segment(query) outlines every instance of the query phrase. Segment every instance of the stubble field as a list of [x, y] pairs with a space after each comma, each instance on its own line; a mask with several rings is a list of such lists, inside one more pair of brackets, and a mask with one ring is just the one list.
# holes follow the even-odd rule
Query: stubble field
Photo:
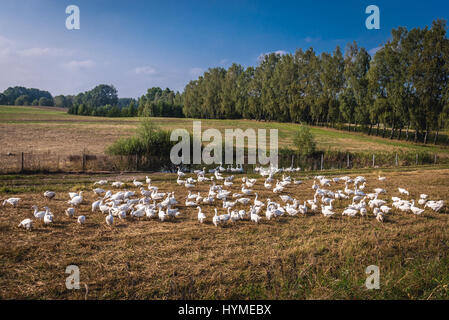
[[[1, 194], [2, 199], [13, 195], [22, 198], [19, 208], [0, 207], [0, 299], [7, 299], [279, 299], [449, 299], [449, 211], [438, 213], [428, 210], [421, 216], [393, 211], [382, 224], [376, 221], [371, 213], [366, 217], [349, 218], [340, 214], [349, 201], [342, 201], [335, 204], [337, 214], [329, 219], [318, 213], [294, 216], [285, 216], [273, 221], [264, 220], [258, 225], [247, 220], [216, 227], [211, 223], [214, 206], [202, 206], [208, 221], [201, 226], [197, 220], [197, 209], [184, 207], [186, 188], [176, 185], [174, 174], [151, 174], [152, 182], [164, 192], [174, 190], [181, 216], [168, 222], [144, 219], [116, 220], [112, 227], [105, 225], [105, 214], [90, 211], [90, 203], [98, 198], [92, 193], [92, 182], [101, 178], [128, 182], [126, 190], [136, 190], [130, 182], [134, 177], [144, 181], [144, 174], [127, 176], [53, 175], [2, 176], [2, 184], [8, 188], [8, 194]], [[430, 199], [449, 199], [449, 169], [427, 169], [416, 171], [379, 172], [387, 177], [387, 182], [378, 182], [378, 171], [362, 172], [368, 180], [366, 190], [381, 186], [389, 192], [381, 198], [388, 199], [398, 195], [397, 187], [407, 187], [413, 199], [418, 199], [420, 193], [427, 193]], [[52, 226], [45, 226], [36, 220], [31, 232], [16, 228], [21, 220], [32, 217], [32, 205], [49, 206], [56, 218]], [[76, 212], [87, 217], [86, 225], [81, 226], [64, 215], [69, 190], [87, 190], [85, 201]], [[301, 201], [313, 198], [312, 181], [311, 177], [297, 176], [304, 179], [303, 185], [288, 186], [286, 193]], [[65, 269], [69, 265], [77, 265], [80, 269], [81, 290], [68, 290], [65, 285], [66, 277]], [[367, 290], [365, 268], [376, 264], [380, 269], [380, 290]], [[277, 202], [281, 202], [278, 196], [263, 188], [263, 179], [259, 178], [254, 188], [262, 200], [269, 198]], [[55, 199], [48, 201], [41, 194], [46, 190], [58, 191]], [[205, 195], [209, 184], [199, 184], [192, 191]], [[231, 191], [239, 191], [242, 175], [236, 175]], [[344, 185], [335, 183], [330, 190], [344, 189]], [[216, 203], [220, 213], [225, 213], [220, 201]]]

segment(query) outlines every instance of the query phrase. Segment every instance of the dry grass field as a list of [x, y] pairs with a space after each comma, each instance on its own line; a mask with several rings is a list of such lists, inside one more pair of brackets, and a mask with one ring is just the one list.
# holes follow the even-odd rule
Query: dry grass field
[[[207, 224], [201, 225], [196, 221], [197, 210], [183, 206], [186, 189], [175, 184], [175, 175], [151, 174], [154, 185], [159, 186], [161, 191], [175, 191], [181, 213], [180, 217], [168, 222], [140, 219], [116, 220], [112, 228], [105, 225], [105, 216], [101, 212], [90, 213], [90, 203], [96, 199], [91, 191], [93, 181], [103, 178], [130, 181], [135, 177], [144, 180], [144, 175], [131, 176], [49, 175], [20, 175], [0, 176], [0, 195], [2, 199], [13, 195], [22, 198], [19, 208], [0, 207], [0, 299], [264, 299], [449, 299], [449, 212], [436, 213], [427, 209], [421, 217], [396, 211], [387, 216], [385, 223], [378, 223], [373, 216], [352, 218], [340, 215], [347, 201], [336, 203], [337, 216], [326, 218], [319, 214], [299, 215], [295, 217], [285, 216], [273, 221], [263, 220], [258, 226], [246, 220], [220, 227], [212, 225], [213, 206], [202, 206], [208, 218]], [[449, 200], [449, 169], [423, 169], [416, 171], [364, 171], [368, 190], [379, 186], [387, 189], [386, 199], [398, 195], [397, 186], [405, 187], [411, 192], [411, 198], [417, 199], [420, 193], [427, 193], [431, 199]], [[33, 204], [50, 207], [55, 216], [54, 224], [48, 227], [37, 221], [31, 232], [16, 228], [21, 219], [32, 217]], [[85, 190], [89, 192], [77, 213], [87, 216], [86, 224], [81, 226], [64, 215], [69, 190]], [[302, 201], [313, 197], [312, 179], [300, 176], [304, 181], [303, 185], [287, 187], [287, 194]], [[72, 264], [80, 266], [81, 290], [68, 290], [65, 286], [65, 268]], [[365, 289], [366, 267], [374, 264], [380, 267], [380, 290]], [[264, 189], [263, 181], [260, 177], [254, 189], [264, 201], [268, 197], [280, 203], [279, 197]], [[48, 189], [58, 191], [55, 199], [48, 201], [41, 194]], [[192, 191], [204, 193], [208, 190], [208, 184], [200, 184]], [[379, 173], [387, 177], [387, 182], [379, 182], [376, 177]], [[235, 183], [231, 190], [235, 193], [241, 184]], [[344, 185], [338, 184], [330, 189], [343, 189]], [[129, 182], [126, 189], [135, 189]], [[233, 181], [240, 182], [240, 174]]]
[[[62, 155], [73, 154], [80, 154], [85, 150], [92, 154], [102, 154], [108, 146], [121, 137], [133, 135], [140, 124], [140, 118], [110, 118], [69, 115], [63, 110], [52, 108], [20, 107], [16, 106], [0, 106], [0, 137], [1, 153], [10, 152], [14, 153], [23, 152], [44, 153], [48, 152]], [[312, 131], [317, 142], [318, 150], [335, 150], [351, 152], [396, 151], [424, 151], [446, 156], [449, 154], [449, 146], [438, 146], [418, 144], [381, 138], [320, 127], [313, 127]], [[244, 130], [248, 128], [258, 129], [262, 128], [279, 130], [279, 147], [290, 147], [295, 131], [299, 125], [290, 123], [262, 122], [250, 120], [208, 120], [202, 119], [202, 131], [211, 128], [215, 128], [223, 131], [227, 128], [240, 128]], [[153, 118], [154, 122], [164, 129], [185, 128], [192, 131], [192, 122], [196, 119], [164, 118]]]

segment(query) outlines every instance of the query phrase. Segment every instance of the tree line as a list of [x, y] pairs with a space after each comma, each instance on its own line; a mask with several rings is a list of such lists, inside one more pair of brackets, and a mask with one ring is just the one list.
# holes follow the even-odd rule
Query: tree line
[[117, 117], [132, 117], [136, 116], [157, 117], [183, 117], [181, 93], [172, 91], [168, 88], [164, 90], [158, 87], [149, 88], [145, 95], [141, 96], [138, 100], [131, 98], [118, 98], [117, 91], [114, 86], [108, 85], [100, 85], [86, 92], [78, 94], [71, 99], [71, 105], [68, 112], [71, 114], [96, 116]]
[[372, 56], [355, 42], [347, 46], [344, 55], [338, 45], [332, 54], [325, 52], [319, 55], [311, 48], [305, 51], [299, 49], [293, 54], [282, 55], [274, 53], [264, 55], [257, 66], [245, 68], [235, 63], [230, 68], [211, 68], [196, 80], [188, 82], [183, 93], [183, 112], [186, 117], [223, 119], [240, 118], [274, 121], [304, 123], [364, 131], [369, 134], [389, 134], [391, 138], [401, 138], [405, 132], [406, 138], [427, 143], [430, 131], [435, 131], [434, 142], [440, 130], [449, 126], [449, 41], [446, 34], [446, 21], [436, 19], [431, 27], [408, 29], [401, 27], [392, 30], [391, 38]]
[[52, 95], [47, 91], [43, 91], [38, 89], [32, 88], [28, 88], [17, 86], [8, 88], [0, 94], [0, 105], [18, 105], [47, 106], [54, 106], [54, 101]]

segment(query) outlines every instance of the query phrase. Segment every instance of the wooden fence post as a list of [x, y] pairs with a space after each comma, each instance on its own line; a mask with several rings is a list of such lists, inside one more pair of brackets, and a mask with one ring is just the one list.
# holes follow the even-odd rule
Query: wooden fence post
[[21, 167], [20, 172], [22, 173], [24, 170], [24, 152], [21, 152]]
[[418, 165], [418, 154], [416, 154], [416, 165]]
[[82, 172], [85, 172], [86, 164], [86, 157], [84, 152], [83, 150], [82, 159]]
[[347, 153], [347, 168], [351, 167], [350, 166], [349, 153]]
[[375, 167], [375, 154], [373, 154], [372, 161], [372, 166]]
[[434, 163], [436, 166], [437, 160], [437, 154], [435, 154], [434, 157]]
[[395, 165], [398, 166], [398, 154], [396, 153], [395, 161]]
[[324, 154], [322, 154], [321, 157], [321, 170], [323, 170], [324, 166]]

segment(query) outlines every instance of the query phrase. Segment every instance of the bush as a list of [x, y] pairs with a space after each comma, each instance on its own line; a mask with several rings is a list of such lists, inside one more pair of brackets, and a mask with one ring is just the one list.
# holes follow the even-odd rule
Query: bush
[[18, 97], [16, 98], [18, 99], [16, 99], [14, 104], [17, 106], [25, 106], [29, 104], [29, 96], [27, 95], [22, 95]]
[[171, 133], [168, 131], [160, 129], [156, 126], [148, 119], [144, 119], [135, 136], [120, 139], [107, 148], [106, 153], [113, 155], [129, 155], [152, 156], [160, 156], [169, 158], [171, 148], [178, 142], [170, 141], [170, 137]]
[[45, 97], [41, 97], [39, 100], [39, 106], [53, 106], [53, 100]]
[[315, 142], [313, 134], [311, 132], [309, 127], [305, 125], [301, 125], [295, 135], [294, 140], [294, 144], [295, 146], [298, 150], [301, 155], [310, 155], [314, 153], [316, 149], [316, 142]]

